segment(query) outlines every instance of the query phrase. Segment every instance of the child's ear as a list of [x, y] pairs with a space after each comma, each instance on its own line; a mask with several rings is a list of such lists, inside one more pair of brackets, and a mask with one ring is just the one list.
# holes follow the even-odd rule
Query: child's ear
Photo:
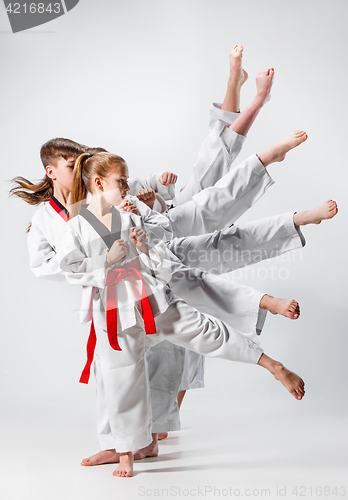
[[99, 190], [103, 191], [103, 186], [102, 181], [100, 177], [95, 177], [94, 181], [95, 185]]
[[55, 180], [56, 178], [53, 168], [53, 166], [51, 165], [47, 165], [45, 168], [46, 174], [50, 179]]

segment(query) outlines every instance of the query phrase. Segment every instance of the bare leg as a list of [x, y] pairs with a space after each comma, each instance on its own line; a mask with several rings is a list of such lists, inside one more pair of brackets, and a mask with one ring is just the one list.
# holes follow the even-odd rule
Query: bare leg
[[256, 78], [257, 94], [251, 103], [241, 114], [229, 127], [231, 129], [240, 135], [246, 136], [264, 104], [270, 99], [270, 93], [273, 81], [274, 73], [274, 68], [268, 68], [268, 69], [261, 71]]
[[307, 134], [303, 131], [294, 131], [289, 134], [282, 140], [277, 143], [264, 151], [258, 157], [262, 164], [266, 167], [272, 163], [277, 162], [283, 161], [287, 153], [292, 149], [298, 146], [303, 142], [307, 140]]
[[119, 477], [132, 477], [133, 475], [133, 456], [132, 452], [129, 452], [125, 453], [121, 453], [120, 456], [120, 464], [118, 468], [113, 472], [113, 475]]
[[269, 357], [265, 354], [262, 354], [258, 362], [259, 365], [267, 369], [275, 378], [281, 382], [284, 386], [297, 400], [301, 400], [305, 394], [305, 384], [301, 377], [284, 367], [280, 362], [276, 361]]
[[275, 298], [269, 295], [264, 295], [260, 302], [260, 308], [268, 311], [274, 314], [280, 314], [291, 319], [297, 319], [300, 314], [300, 309], [299, 305], [296, 301], [291, 299], [287, 299]]
[[151, 444], [144, 448], [139, 450], [134, 451], [133, 454], [135, 460], [138, 460], [149, 457], [157, 457], [158, 455], [158, 434], [156, 433], [152, 433], [152, 436], [153, 440]]
[[243, 46], [235, 45], [230, 54], [230, 72], [226, 94], [221, 108], [223, 110], [237, 113], [240, 109], [240, 94], [241, 86], [246, 82], [248, 78], [248, 74], [242, 67], [242, 60]]
[[114, 449], [110, 450], [104, 450], [92, 456], [82, 460], [81, 465], [86, 466], [94, 466], [98, 465], [115, 463], [119, 463], [120, 459], [120, 454], [115, 451], [117, 450]]
[[320, 224], [322, 220], [334, 218], [333, 217], [337, 214], [338, 210], [336, 202], [332, 200], [328, 200], [319, 206], [314, 209], [297, 213], [294, 214], [294, 222], [295, 226], [300, 226], [310, 224]]
[[182, 402], [186, 393], [186, 390], [183, 390], [178, 392], [177, 400], [179, 408], [180, 410]]

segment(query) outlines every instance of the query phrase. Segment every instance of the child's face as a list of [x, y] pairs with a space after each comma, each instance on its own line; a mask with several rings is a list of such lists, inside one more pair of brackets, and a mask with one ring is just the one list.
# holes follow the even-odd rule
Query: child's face
[[55, 189], [56, 186], [69, 192], [71, 191], [72, 182], [74, 165], [77, 158], [71, 157], [66, 160], [63, 158], [59, 158], [56, 163], [56, 165], [48, 165], [46, 168], [46, 172], [47, 176], [51, 178]]
[[117, 164], [108, 177], [102, 179], [102, 183], [103, 195], [104, 200], [111, 205], [117, 206], [121, 205], [122, 202], [130, 188], [129, 188], [127, 180], [129, 176], [128, 169], [127, 165]]

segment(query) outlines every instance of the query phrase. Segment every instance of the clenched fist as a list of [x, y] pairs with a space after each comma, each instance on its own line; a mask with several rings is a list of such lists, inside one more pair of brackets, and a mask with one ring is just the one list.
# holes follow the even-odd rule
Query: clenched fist
[[139, 250], [148, 255], [148, 247], [146, 241], [146, 234], [144, 229], [142, 228], [133, 227], [131, 230], [130, 235], [130, 239], [132, 242]]
[[125, 200], [123, 204], [118, 207], [119, 210], [129, 212], [138, 215], [138, 209], [135, 204], [129, 201], [130, 200]]
[[162, 185], [167, 186], [170, 184], [175, 184], [177, 180], [177, 175], [176, 175], [173, 173], [167, 171], [163, 173], [159, 179], [159, 183], [160, 181]]
[[126, 242], [123, 240], [116, 240], [111, 247], [107, 254], [106, 263], [108, 265], [110, 265], [122, 259], [127, 253], [128, 246]]
[[156, 195], [152, 188], [145, 188], [147, 189], [142, 189], [138, 191], [136, 195], [138, 199], [144, 203], [151, 209], [152, 209], [156, 200]]

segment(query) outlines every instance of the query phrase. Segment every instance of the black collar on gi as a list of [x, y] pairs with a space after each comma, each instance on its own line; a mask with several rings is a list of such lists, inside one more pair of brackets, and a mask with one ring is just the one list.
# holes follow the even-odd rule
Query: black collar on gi
[[110, 232], [107, 227], [90, 211], [88, 210], [87, 205], [82, 205], [80, 212], [80, 215], [86, 219], [100, 236], [108, 247], [110, 249], [113, 243], [117, 240], [121, 238], [121, 216], [119, 211], [113, 206], [111, 210], [112, 217], [111, 228]]

